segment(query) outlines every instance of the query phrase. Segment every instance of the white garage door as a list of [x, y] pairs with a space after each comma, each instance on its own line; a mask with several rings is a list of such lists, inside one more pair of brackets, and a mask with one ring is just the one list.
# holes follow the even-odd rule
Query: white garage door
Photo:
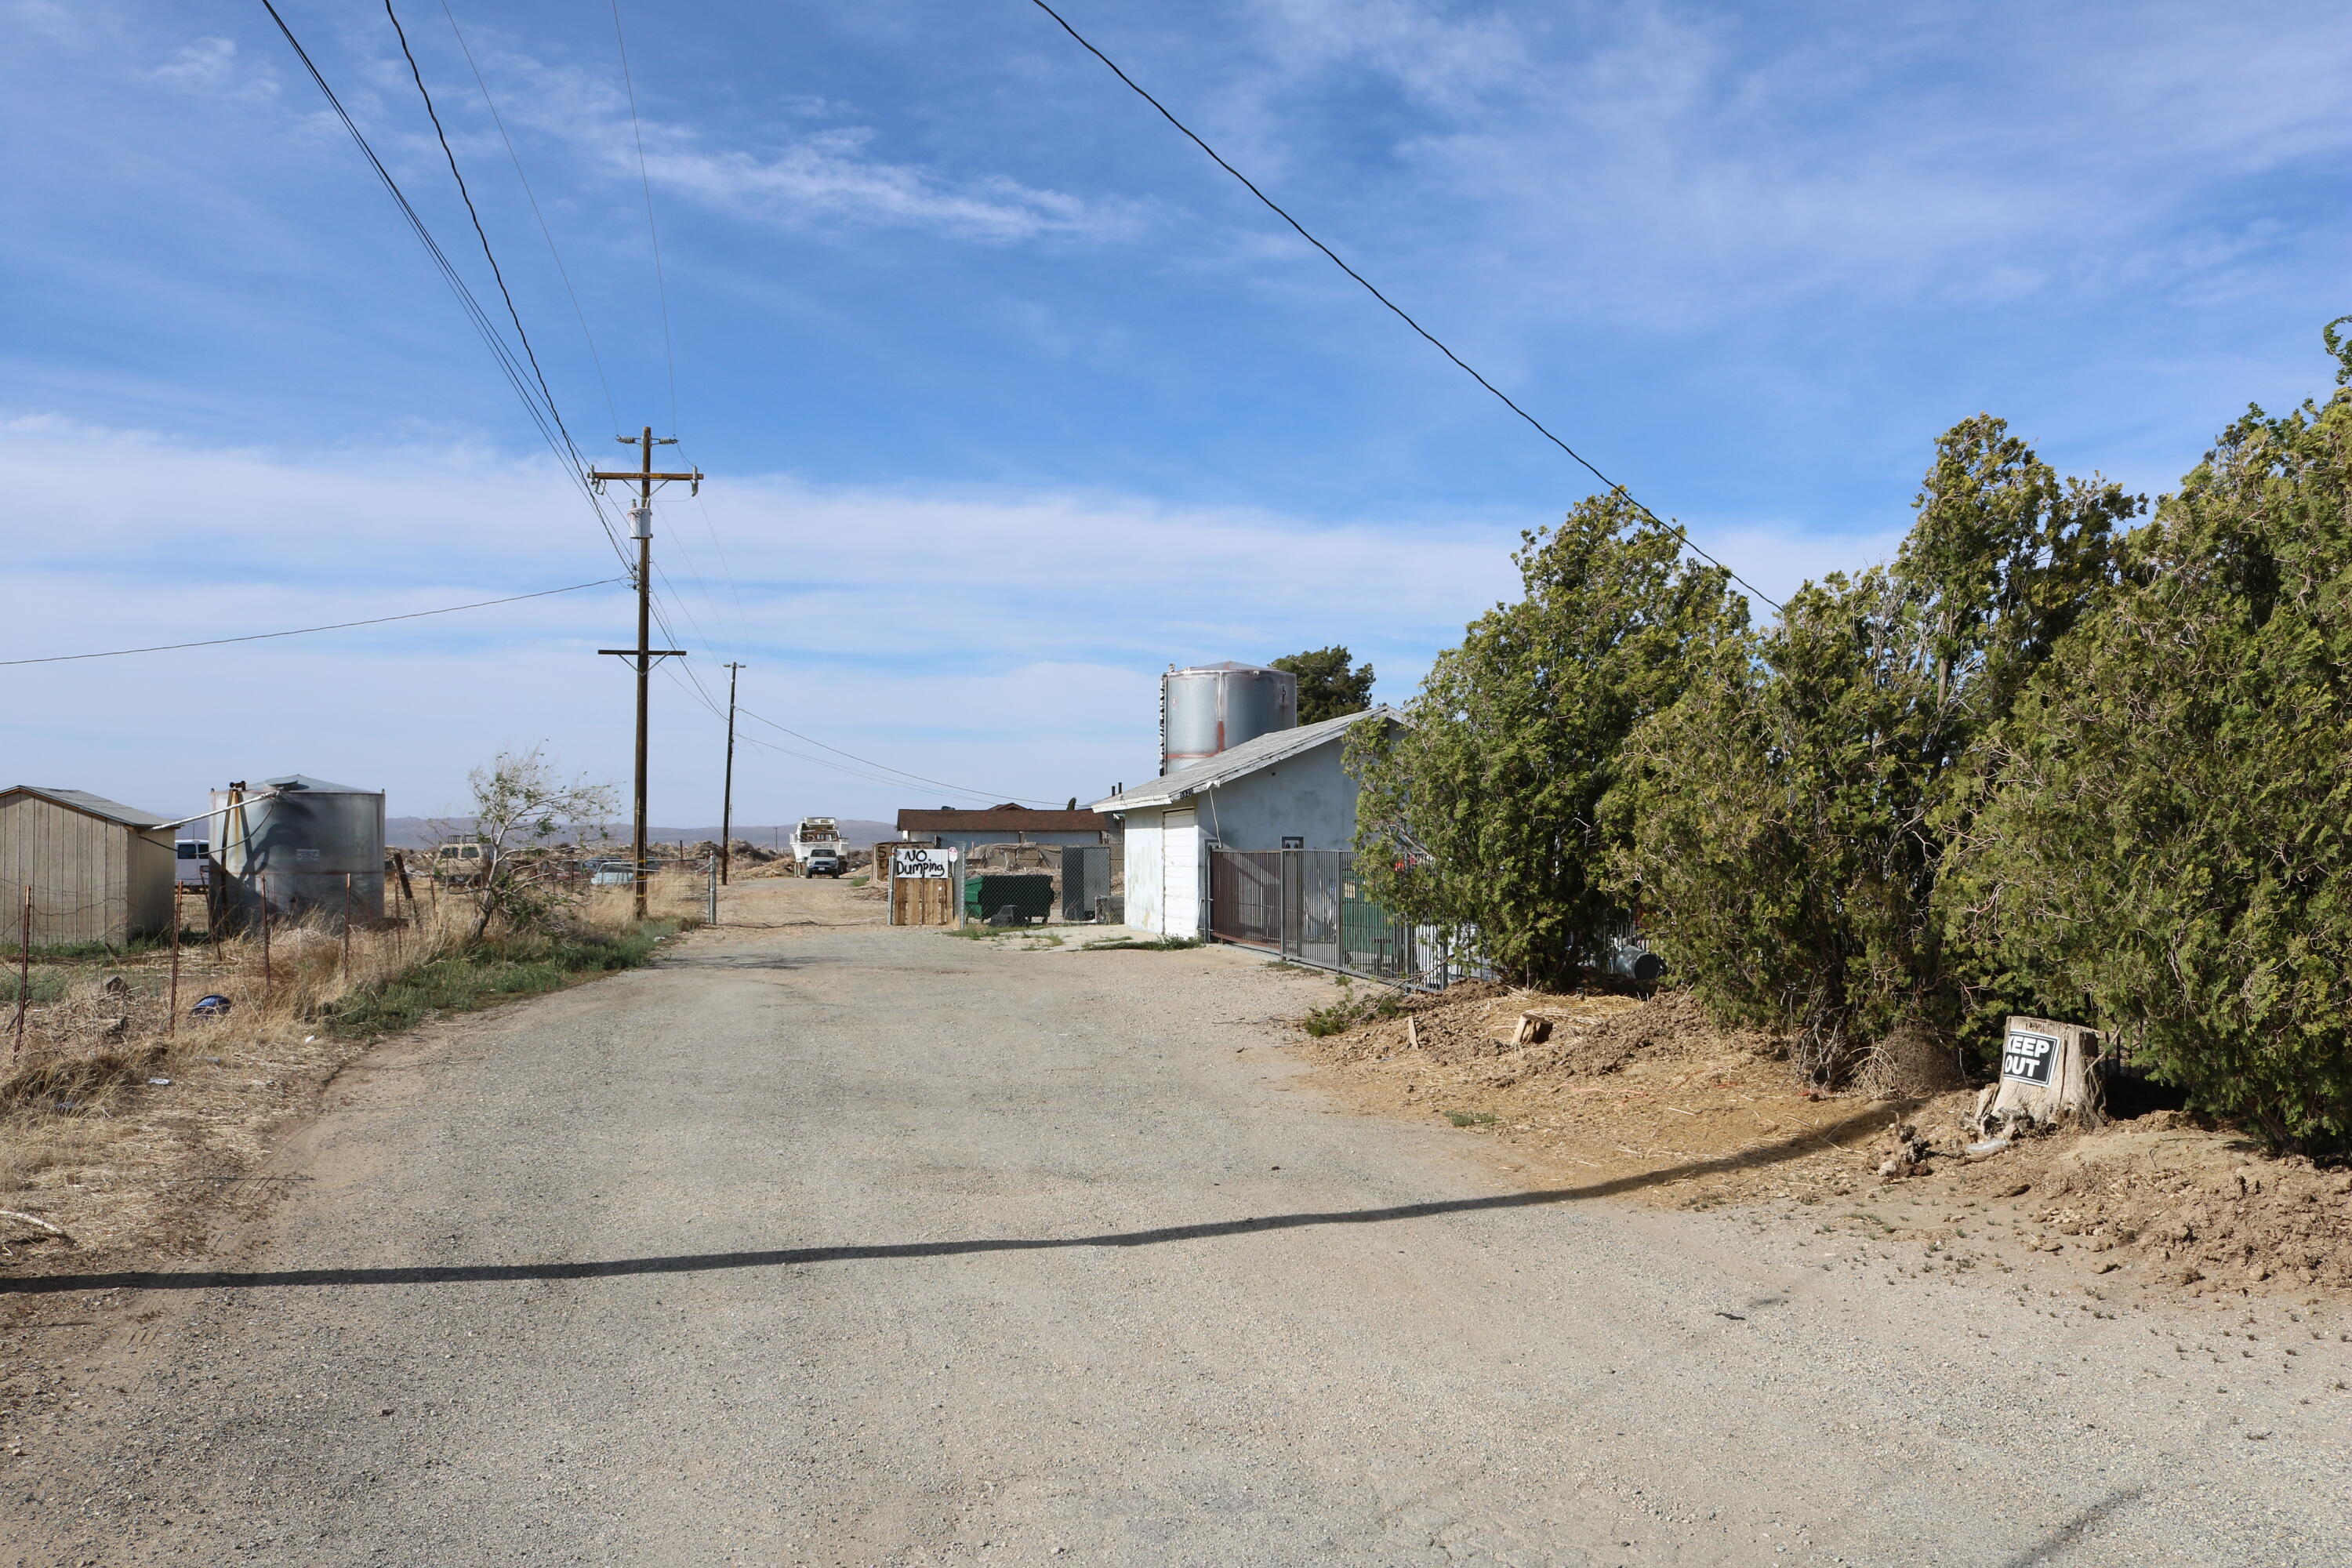
[[1196, 810], [1189, 809], [1166, 811], [1161, 817], [1161, 882], [1162, 921], [1160, 929], [1166, 936], [1191, 937], [1201, 934], [1200, 879], [1201, 840]]

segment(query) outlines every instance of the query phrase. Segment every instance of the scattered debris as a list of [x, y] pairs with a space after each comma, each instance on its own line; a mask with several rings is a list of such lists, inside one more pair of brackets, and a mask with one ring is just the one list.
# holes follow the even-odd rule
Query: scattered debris
[[1930, 1157], [1937, 1152], [1915, 1124], [1903, 1124], [1895, 1130], [1895, 1151], [1877, 1167], [1877, 1173], [1882, 1180], [1892, 1181], [1919, 1176], [1928, 1173]]

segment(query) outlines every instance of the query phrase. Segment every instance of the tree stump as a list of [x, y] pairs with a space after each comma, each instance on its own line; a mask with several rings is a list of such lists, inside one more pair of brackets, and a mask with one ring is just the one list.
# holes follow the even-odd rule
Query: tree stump
[[2047, 1126], [2071, 1121], [2095, 1127], [2105, 1120], [2103, 1091], [2092, 1068], [2100, 1056], [2100, 1032], [2082, 1026], [2013, 1015], [2006, 1022], [2000, 1080], [1992, 1093], [1990, 1106], [1979, 1111], [1979, 1123], [1989, 1129], [2021, 1121]]

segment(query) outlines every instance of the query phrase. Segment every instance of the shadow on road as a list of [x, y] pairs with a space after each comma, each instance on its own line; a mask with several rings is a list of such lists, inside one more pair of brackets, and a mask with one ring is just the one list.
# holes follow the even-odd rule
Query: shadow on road
[[2000, 1568], [2033, 1568], [2055, 1560], [2058, 1555], [2077, 1542], [2093, 1526], [2116, 1511], [2142, 1499], [2147, 1489], [2136, 1487], [2116, 1489], [2068, 1520], [2042, 1542], [2023, 1553], [2005, 1560]]
[[602, 1279], [853, 1261], [940, 1258], [988, 1253], [1157, 1246], [1297, 1228], [1390, 1223], [1454, 1215], [1535, 1207], [1606, 1197], [1710, 1174], [1765, 1166], [1797, 1158], [1846, 1134], [1886, 1123], [1892, 1113], [1883, 1107], [1731, 1156], [1686, 1163], [1573, 1187], [1352, 1210], [1313, 1211], [1067, 1237], [996, 1238], [831, 1246], [568, 1262], [257, 1270], [130, 1271], [0, 1279], [0, 1295], [26, 1295], [100, 1289], [189, 1289], [473, 1283]]

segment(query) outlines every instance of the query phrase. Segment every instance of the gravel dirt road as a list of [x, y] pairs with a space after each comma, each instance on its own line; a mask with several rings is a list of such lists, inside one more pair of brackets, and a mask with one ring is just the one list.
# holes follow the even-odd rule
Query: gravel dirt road
[[1529, 1191], [1496, 1146], [1458, 1131], [1352, 1115], [1308, 1085], [1276, 1026], [1329, 987], [1237, 952], [1028, 952], [876, 926], [851, 889], [749, 887], [730, 913], [759, 924], [685, 940], [658, 965], [390, 1044], [336, 1083], [323, 1115], [272, 1166], [288, 1193], [232, 1256], [151, 1276], [55, 1279], [21, 1331], [47, 1382], [17, 1413], [0, 1457], [0, 1561], [26, 1564], [2343, 1564], [2352, 1558], [2352, 1353], [2337, 1318], [2116, 1306], [2007, 1281], [1918, 1279], [1801, 1226], [1645, 1208], [1590, 1187]]

